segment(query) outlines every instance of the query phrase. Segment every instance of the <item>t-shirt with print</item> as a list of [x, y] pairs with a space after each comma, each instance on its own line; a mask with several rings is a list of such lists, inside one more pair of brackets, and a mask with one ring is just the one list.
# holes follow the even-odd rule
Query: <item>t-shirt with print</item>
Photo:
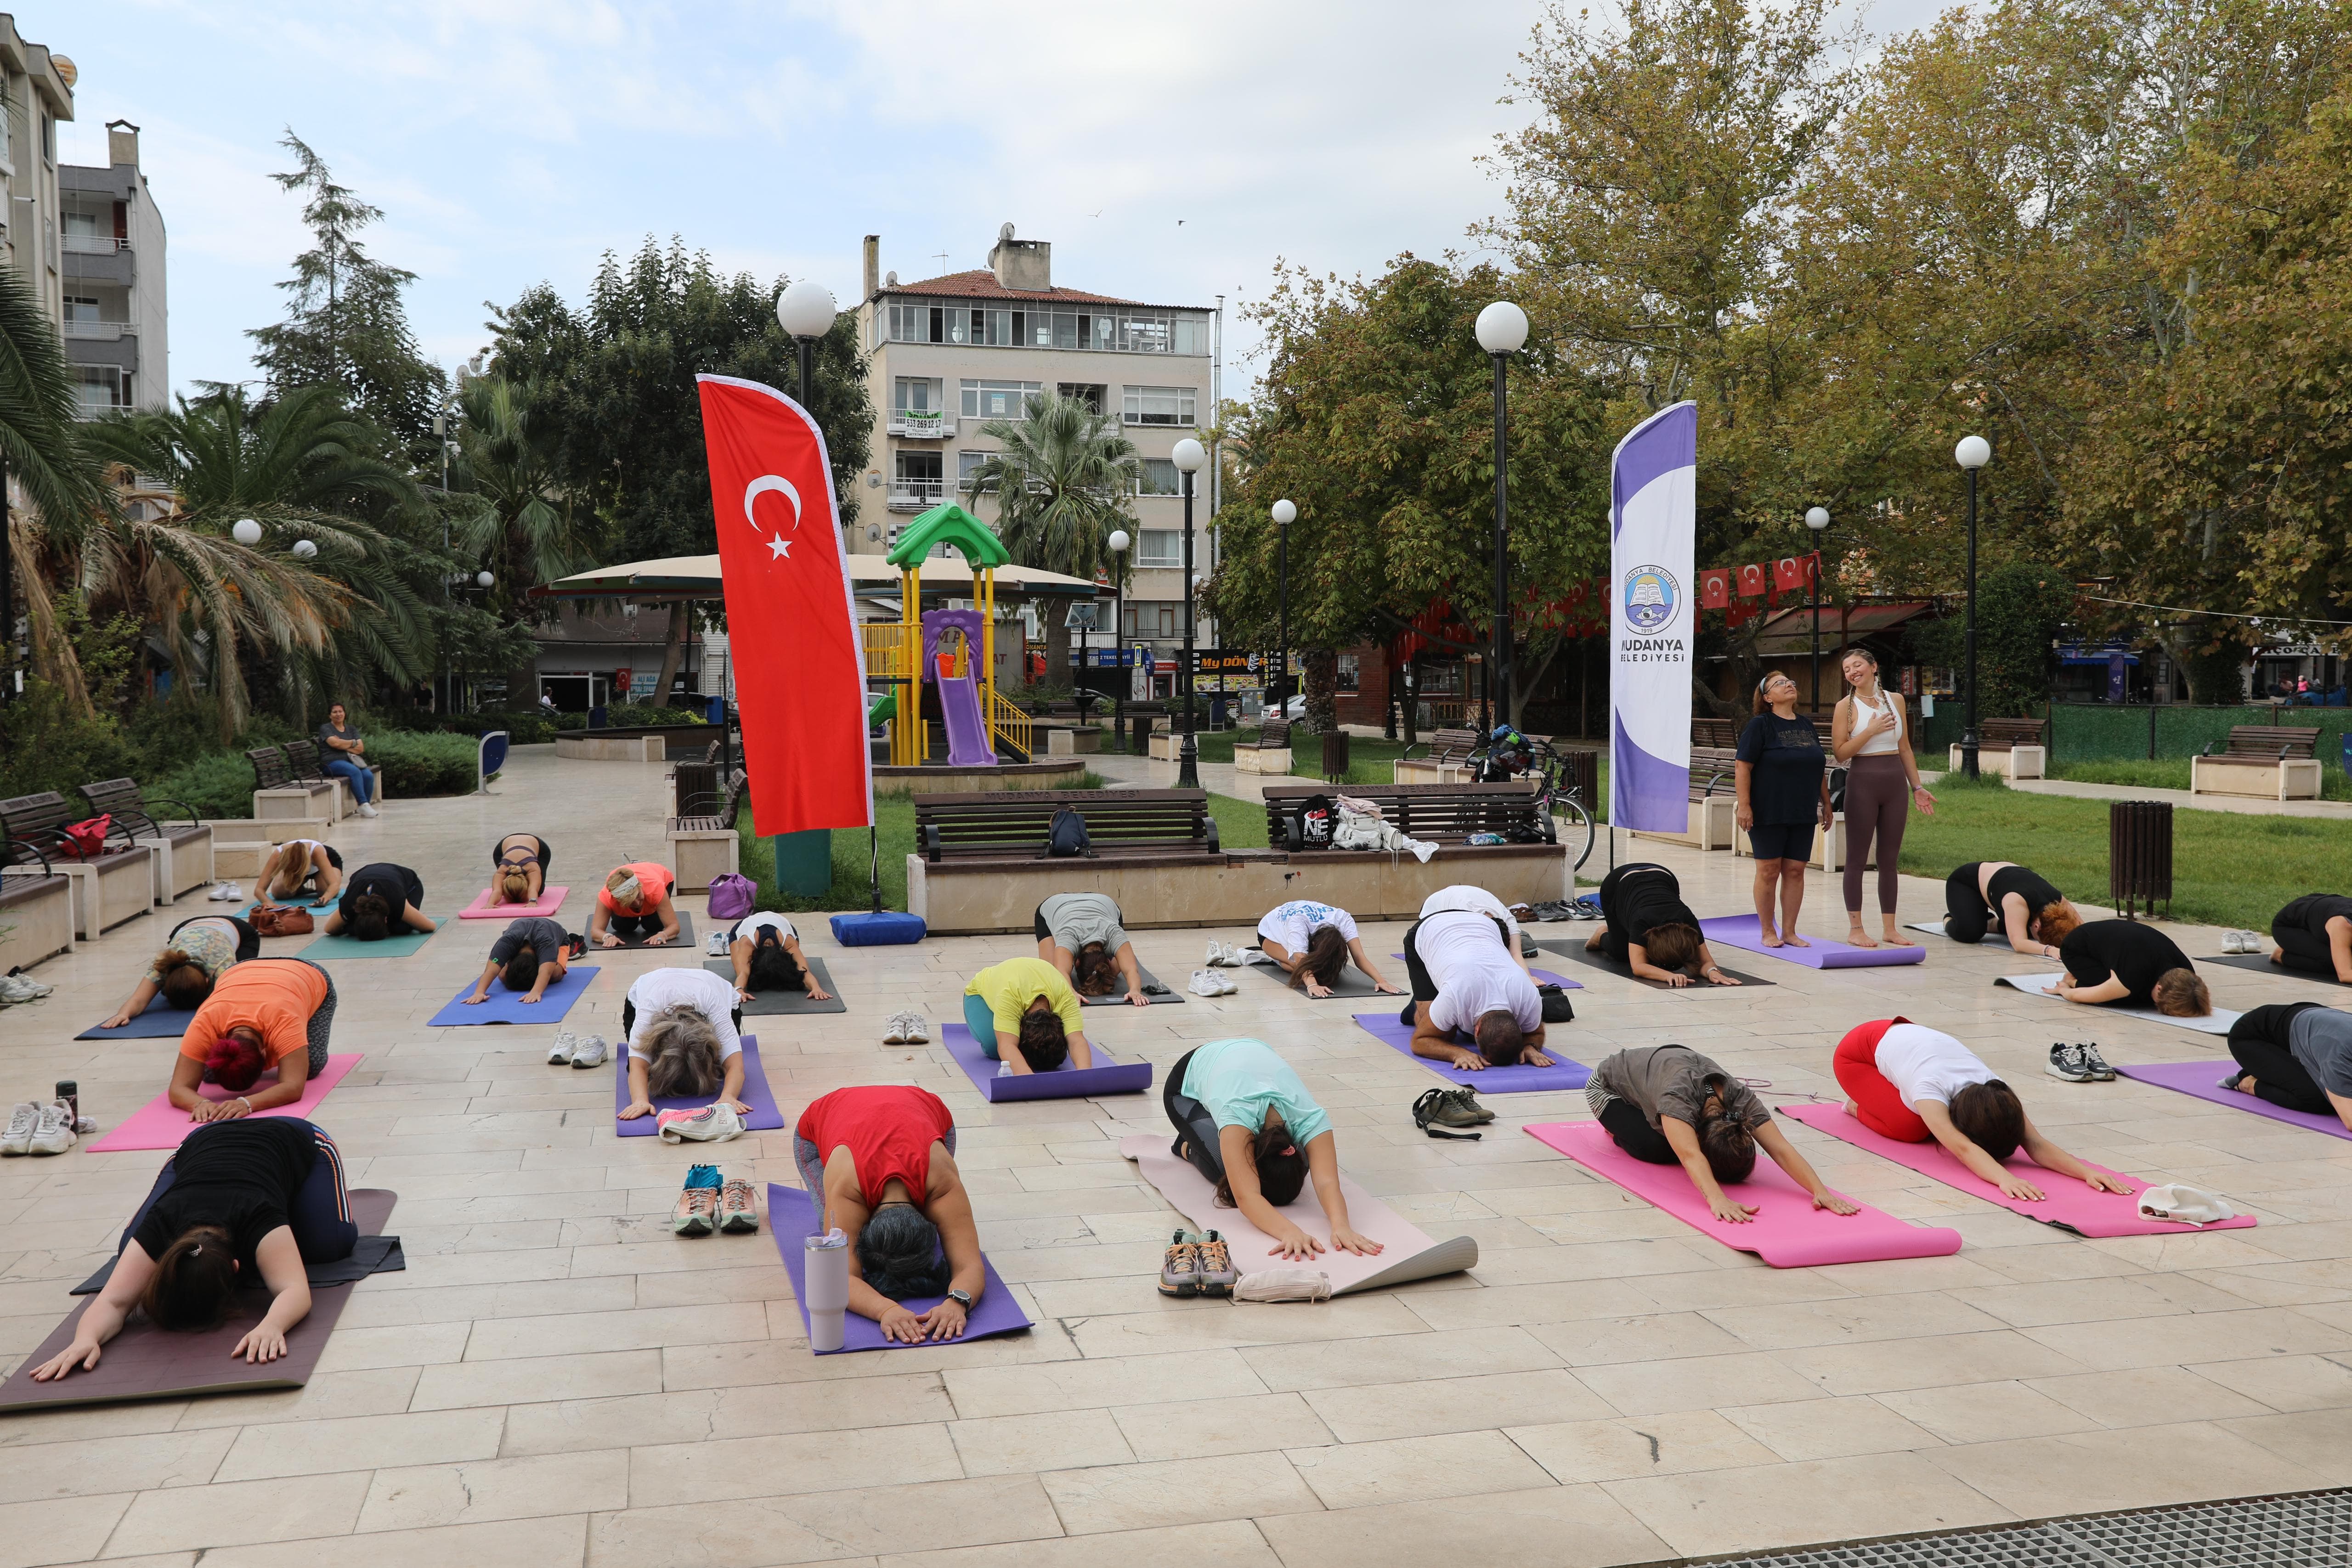
[[1478, 1019], [1491, 1011], [1509, 1011], [1523, 1030], [1532, 1032], [1542, 1025], [1541, 999], [1533, 980], [1515, 962], [1489, 915], [1449, 910], [1424, 918], [1414, 931], [1414, 950], [1438, 992], [1430, 1005], [1430, 1019], [1436, 1028], [1473, 1034]]
[[[236, 962], [239, 934], [228, 919], [224, 917], [200, 917], [173, 931], [166, 946], [185, 954], [204, 973], [216, 980]], [[161, 986], [163, 977], [159, 965], [152, 964], [145, 977], [148, 982]]]
[[1751, 765], [1750, 801], [1754, 821], [1761, 825], [1790, 824], [1813, 821], [1819, 817], [1821, 783], [1827, 759], [1811, 720], [1802, 715], [1785, 719], [1769, 712], [1752, 717], [1740, 735], [1736, 750], [1737, 760]]
[[1993, 1081], [1998, 1075], [1954, 1037], [1927, 1027], [1906, 1022], [1895, 1022], [1882, 1034], [1874, 1052], [1874, 1064], [1908, 1105], [1926, 1100], [1946, 1104], [1962, 1087]]
[[1359, 938], [1358, 925], [1348, 911], [1312, 900], [1293, 900], [1279, 905], [1263, 916], [1257, 926], [1257, 935], [1263, 941], [1274, 941], [1293, 956], [1305, 952], [1316, 930], [1326, 925], [1338, 927], [1345, 940], [1351, 943]]
[[531, 947], [536, 958], [544, 965], [567, 949], [569, 936], [558, 922], [545, 917], [530, 916], [513, 919], [505, 928], [489, 951], [488, 960], [502, 967], [526, 946]]

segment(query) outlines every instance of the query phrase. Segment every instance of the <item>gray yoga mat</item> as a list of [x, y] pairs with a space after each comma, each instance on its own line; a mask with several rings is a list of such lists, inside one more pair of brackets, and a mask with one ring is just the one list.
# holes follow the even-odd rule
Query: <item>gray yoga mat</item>
[[1588, 950], [1581, 942], [1538, 941], [1538, 947], [1586, 967], [1631, 980], [1654, 989], [1714, 993], [1736, 990], [1749, 987], [1776, 985], [1771, 981], [1726, 965], [1717, 965], [1724, 974], [1742, 982], [1741, 987], [1721, 987], [1696, 978], [1689, 987], [1675, 988], [1662, 982], [1633, 975], [1629, 965], [1620, 964], [1602, 954]]
[[[1327, 998], [1307, 998], [1319, 1000], [1342, 999], [1361, 1000], [1380, 994], [1371, 980], [1350, 962], [1344, 969]], [[1269, 962], [1243, 966], [1245, 969], [1261, 975], [1274, 983], [1303, 998], [1308, 996], [1303, 987], [1293, 987], [1288, 977], [1279, 965]]]
[[[1947, 934], [1943, 921], [1906, 923], [1904, 928], [1957, 941]], [[2006, 946], [2008, 940], [2006, 934], [1999, 925], [1993, 925], [1979, 941], [1978, 946], [1988, 944]]]
[[[679, 910], [677, 914], [678, 932], [676, 937], [654, 950], [659, 951], [693, 950], [697, 941], [695, 927], [689, 912]], [[643, 937], [629, 937], [620, 941], [620, 949], [643, 948], [647, 946]], [[600, 945], [592, 937], [587, 945], [590, 952], [600, 950]]]
[[[1139, 973], [1150, 1004], [1182, 1003], [1184, 997], [1170, 988], [1151, 971], [1139, 963]], [[1131, 1006], [1123, 986], [1105, 996], [1092, 997], [1079, 994], [1081, 1006]]]
[[[807, 968], [822, 988], [832, 994], [833, 1000], [813, 1001], [802, 991], [754, 992], [752, 1000], [742, 1004], [740, 1010], [745, 1017], [812, 1014], [839, 1014], [847, 1010], [822, 957], [808, 957]], [[734, 971], [730, 959], [707, 959], [702, 967], [732, 983]]]

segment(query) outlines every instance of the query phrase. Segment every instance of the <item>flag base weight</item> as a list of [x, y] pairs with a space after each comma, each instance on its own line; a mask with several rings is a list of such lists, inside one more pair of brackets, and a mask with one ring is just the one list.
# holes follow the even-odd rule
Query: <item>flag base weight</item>
[[831, 829], [820, 829], [773, 836], [772, 841], [775, 881], [780, 892], [799, 896], [823, 896], [830, 891], [833, 880]]

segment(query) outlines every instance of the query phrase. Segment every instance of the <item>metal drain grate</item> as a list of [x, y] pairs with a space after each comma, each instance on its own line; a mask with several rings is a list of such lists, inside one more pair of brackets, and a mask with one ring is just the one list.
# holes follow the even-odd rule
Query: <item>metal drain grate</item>
[[1714, 1568], [2352, 1568], [2352, 1490], [2068, 1520], [1987, 1531], [1917, 1537], [1741, 1559], [1717, 1563]]

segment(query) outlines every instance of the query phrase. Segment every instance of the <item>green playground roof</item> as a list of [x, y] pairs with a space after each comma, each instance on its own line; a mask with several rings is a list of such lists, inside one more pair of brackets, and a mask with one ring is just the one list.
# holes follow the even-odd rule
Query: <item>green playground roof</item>
[[973, 568], [993, 568], [1011, 564], [1011, 557], [996, 535], [976, 517], [954, 502], [946, 502], [924, 513], [906, 528], [885, 559], [901, 569], [919, 569], [935, 546], [945, 545], [957, 550]]

